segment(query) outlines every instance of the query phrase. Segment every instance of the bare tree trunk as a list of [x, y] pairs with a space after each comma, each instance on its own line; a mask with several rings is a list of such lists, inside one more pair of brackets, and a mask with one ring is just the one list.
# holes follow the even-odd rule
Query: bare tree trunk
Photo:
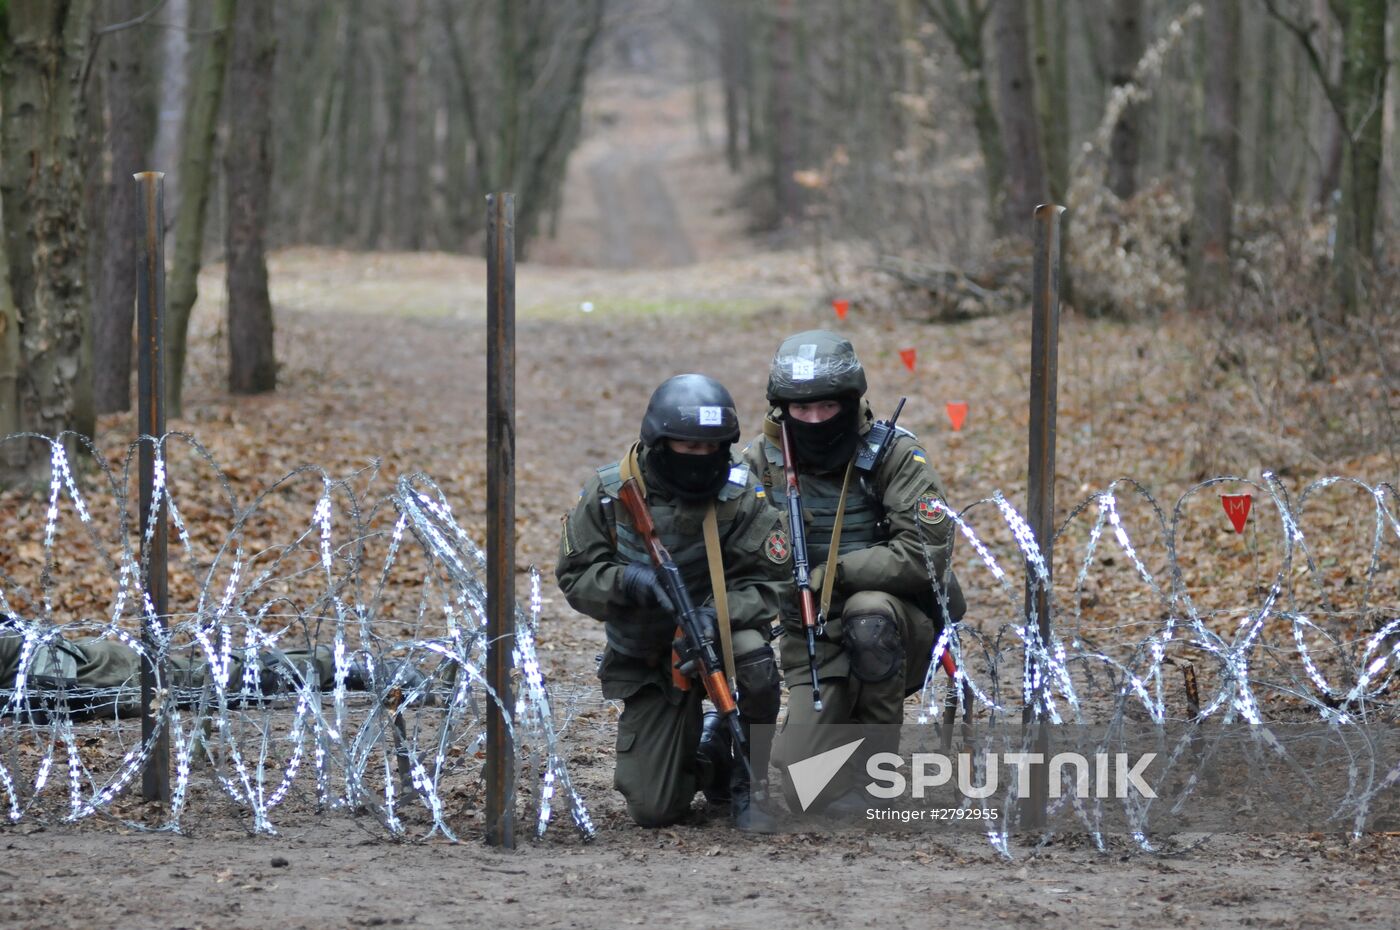
[[1203, 23], [1206, 65], [1204, 93], [1204, 121], [1199, 168], [1196, 178], [1194, 230], [1191, 240], [1188, 303], [1193, 308], [1217, 308], [1228, 295], [1230, 280], [1230, 238], [1238, 168], [1237, 140], [1240, 86], [1239, 81], [1239, 6], [1234, 3], [1207, 3]]
[[[132, 175], [147, 168], [147, 152], [151, 128], [141, 98], [144, 79], [142, 36], [139, 28], [126, 28], [104, 37], [106, 99], [110, 122], [107, 133], [111, 164], [107, 182], [106, 217], [102, 250], [102, 269], [94, 306], [93, 352], [93, 392], [97, 413], [130, 410], [135, 290], [136, 253], [141, 232], [136, 219], [137, 191]], [[114, 0], [105, 6], [114, 23], [132, 21], [143, 12], [146, 0]]]
[[[11, 288], [6, 249], [0, 247], [0, 437], [20, 432], [25, 428], [19, 414], [22, 362], [20, 335], [20, 317]], [[23, 448], [16, 443], [0, 444], [0, 475], [5, 475], [11, 465], [22, 464]], [[0, 199], [0, 215], [3, 215], [3, 201]], [[0, 484], [12, 479], [0, 477]]]
[[[1325, 91], [1320, 107], [1322, 123], [1320, 136], [1325, 139], [1313, 201], [1319, 208], [1330, 209], [1333, 196], [1340, 187], [1345, 133], [1340, 114]], [[1328, 0], [1314, 0], [1312, 28], [1319, 34], [1321, 41], [1320, 55], [1329, 73], [1318, 76], [1325, 84], [1340, 85], [1342, 73], [1341, 50], [1334, 38], [1334, 23]]]
[[[1130, 83], [1139, 60], [1145, 49], [1145, 32], [1143, 18], [1142, 0], [1114, 0], [1109, 20], [1112, 38], [1111, 61], [1111, 82], [1117, 87]], [[1113, 130], [1110, 142], [1107, 181], [1109, 189], [1120, 199], [1128, 199], [1137, 192], [1137, 171], [1140, 154], [1140, 122], [1144, 114], [1141, 105], [1130, 105], [1124, 108]], [[1228, 5], [1235, 5], [1236, 0], [1224, 0]]]
[[744, 60], [747, 49], [747, 37], [743, 29], [743, 11], [734, 0], [718, 0], [713, 5], [719, 41], [719, 65], [723, 96], [726, 159], [730, 172], [737, 173], [741, 168], [741, 99], [743, 94]]
[[1032, 12], [1034, 35], [1034, 52], [1033, 56], [1037, 106], [1045, 149], [1045, 157], [1051, 197], [1062, 204], [1069, 184], [1070, 130], [1067, 45], [1067, 28], [1068, 4], [1063, 2], [1051, 3], [1048, 8], [1045, 0], [1034, 0]]
[[161, 66], [158, 96], [158, 109], [151, 167], [164, 173], [165, 203], [172, 213], [178, 212], [180, 197], [179, 146], [187, 105], [189, 77], [189, 33], [185, 27], [189, 22], [189, 0], [167, 0], [164, 16], [173, 26], [162, 31], [161, 42]]
[[795, 9], [792, 0], [776, 0], [770, 45], [772, 66], [770, 94], [772, 179], [778, 223], [797, 218], [801, 210], [800, 193], [794, 177], [797, 166], [797, 127], [795, 75], [796, 65]]
[[264, 249], [271, 177], [271, 95], [275, 48], [272, 0], [241, 0], [234, 9], [229, 68], [229, 137], [225, 163], [227, 190], [227, 245], [228, 332], [230, 351], [229, 386], [233, 393], [256, 393], [275, 390], [277, 376], [273, 337], [273, 322]]
[[[1251, 141], [1253, 148], [1253, 164], [1249, 187], [1254, 200], [1263, 203], [1273, 203], [1279, 169], [1277, 103], [1276, 80], [1259, 81], [1255, 117], [1255, 127]], [[1256, 46], [1259, 60], [1254, 67], [1255, 73], [1266, 75], [1281, 75], [1287, 73], [1282, 66], [1278, 27], [1266, 18], [1256, 17], [1258, 34]]]
[[422, 249], [424, 211], [422, 206], [423, 176], [422, 147], [422, 91], [420, 51], [420, 38], [422, 15], [419, 0], [400, 0], [399, 6], [401, 31], [402, 105], [401, 125], [397, 134], [397, 144], [399, 149], [396, 215], [396, 246], [413, 251]]
[[192, 88], [181, 137], [179, 175], [183, 180], [183, 193], [177, 209], [174, 253], [167, 300], [167, 392], [170, 418], [183, 417], [183, 391], [190, 317], [198, 295], [198, 276], [201, 265], [218, 122], [225, 80], [234, 0], [217, 0], [214, 10], [213, 32], [199, 56], [199, 69]]
[[[7, 21], [8, 42], [0, 58], [0, 196], [3, 200], [3, 246], [8, 267], [10, 302], [0, 298], [0, 319], [6, 320], [0, 343], [13, 359], [13, 327], [18, 323], [18, 382], [14, 404], [0, 394], [12, 411], [0, 419], [48, 436], [71, 429], [91, 436], [94, 424], [88, 373], [83, 364], [86, 318], [81, 141], [83, 123], [82, 76], [91, 24], [91, 5], [85, 0], [74, 0], [59, 8], [47, 0], [10, 0]], [[47, 451], [32, 445], [10, 444], [0, 465], [0, 483], [27, 482], [47, 470]]]
[[1387, 65], [1385, 47], [1387, 0], [1348, 0], [1344, 38], [1342, 92], [1345, 102], [1345, 122], [1349, 141], [1344, 158], [1338, 225], [1338, 265], [1340, 274], [1355, 277], [1354, 259], [1367, 264], [1374, 258], [1383, 148], [1382, 126]]
[[972, 88], [969, 104], [983, 162], [989, 209], [993, 225], [999, 225], [1006, 177], [1006, 149], [986, 73], [984, 46], [984, 31], [992, 0], [939, 0], [923, 0], [924, 9], [949, 42], [968, 75]]
[[998, 84], [1002, 131], [1007, 155], [1007, 177], [1006, 196], [1001, 209], [1000, 230], [1003, 235], [1028, 229], [1035, 206], [1048, 200], [1048, 186], [1035, 109], [1035, 91], [1029, 55], [1027, 7], [1018, 1], [997, 3], [994, 13], [996, 20], [995, 37], [998, 59]]

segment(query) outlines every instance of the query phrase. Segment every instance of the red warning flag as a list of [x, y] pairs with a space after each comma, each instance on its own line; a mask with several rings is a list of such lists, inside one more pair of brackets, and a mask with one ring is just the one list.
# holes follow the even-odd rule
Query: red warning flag
[[838, 318], [842, 320], [846, 319], [850, 304], [849, 300], [845, 299], [832, 299], [832, 306]]
[[1248, 493], [1232, 495], [1221, 495], [1222, 506], [1233, 525], [1236, 533], [1243, 533], [1252, 505], [1252, 495]]
[[969, 409], [967, 402], [950, 402], [946, 404], [946, 412], [953, 430], [960, 431], [965, 421]]
[[912, 347], [898, 350], [901, 359], [904, 364], [911, 372], [915, 370], [916, 360], [916, 349]]

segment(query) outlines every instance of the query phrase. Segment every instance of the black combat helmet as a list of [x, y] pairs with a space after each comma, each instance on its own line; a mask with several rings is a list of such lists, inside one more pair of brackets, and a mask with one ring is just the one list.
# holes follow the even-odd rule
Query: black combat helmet
[[810, 330], [793, 335], [782, 342], [772, 361], [767, 390], [768, 401], [774, 406], [847, 396], [862, 397], [867, 389], [866, 375], [850, 341], [839, 334], [823, 330]]
[[717, 380], [701, 374], [682, 374], [670, 378], [657, 387], [650, 399], [640, 430], [640, 437], [646, 446], [656, 446], [662, 438], [716, 443], [726, 445], [738, 440], [740, 432], [734, 401], [728, 390]]

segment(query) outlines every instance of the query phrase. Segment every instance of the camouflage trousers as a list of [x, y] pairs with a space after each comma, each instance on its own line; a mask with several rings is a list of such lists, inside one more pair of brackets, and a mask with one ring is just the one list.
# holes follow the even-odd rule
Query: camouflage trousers
[[[926, 677], [938, 628], [934, 621], [910, 601], [883, 592], [869, 591], [855, 594], [845, 601], [839, 616], [828, 621], [823, 640], [818, 642], [818, 668], [823, 710], [815, 711], [805, 637], [788, 631], [782, 639], [783, 674], [788, 688], [788, 712], [774, 742], [774, 763], [785, 773], [786, 766], [837, 747], [842, 739], [822, 733], [822, 724], [902, 724], [905, 698], [921, 688]], [[844, 643], [846, 623], [857, 617], [881, 616], [891, 621], [899, 639], [892, 670], [880, 681], [862, 680]], [[897, 745], [877, 745], [877, 739], [869, 739], [825, 789], [814, 807], [824, 805], [864, 781], [865, 760], [876, 752], [897, 751]], [[797, 810], [796, 799], [790, 784], [785, 784], [784, 791], [789, 808]]]
[[[696, 757], [702, 731], [705, 692], [698, 682], [684, 692], [672, 684], [670, 654], [650, 660], [628, 656], [608, 647], [598, 670], [604, 698], [623, 701], [624, 707], [618, 722], [614, 784], [625, 800], [630, 818], [641, 827], [663, 827], [677, 822], [687, 816], [696, 792], [710, 788], [710, 774]], [[736, 631], [733, 638], [740, 719], [746, 725], [775, 723], [781, 697], [777, 667], [765, 635], [752, 630]], [[751, 759], [755, 773], [767, 772], [769, 746], [751, 746]]]
[[[28, 664], [26, 690], [42, 699], [52, 699], [60, 690], [75, 711], [91, 715], [127, 714], [139, 710], [141, 658], [133, 648], [114, 638], [92, 638], [74, 641], [54, 640], [35, 650]], [[284, 685], [310, 673], [326, 688], [334, 681], [334, 661], [331, 646], [320, 646], [313, 649], [261, 654], [254, 677], [258, 691], [283, 690]], [[179, 699], [188, 699], [203, 688], [209, 677], [209, 665], [202, 657], [172, 657], [168, 667], [169, 685]], [[24, 637], [11, 633], [0, 635], [0, 692], [15, 688]], [[245, 668], [237, 651], [230, 662], [228, 689], [232, 692], [241, 689]]]

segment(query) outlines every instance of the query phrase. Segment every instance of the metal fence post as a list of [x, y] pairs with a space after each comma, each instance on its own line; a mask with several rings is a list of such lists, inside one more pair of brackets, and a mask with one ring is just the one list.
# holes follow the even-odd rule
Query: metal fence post
[[[1032, 297], [1033, 326], [1032, 330], [1027, 517], [1050, 578], [1042, 585], [1038, 584], [1035, 574], [1028, 569], [1026, 605], [1028, 618], [1035, 617], [1037, 638], [1043, 648], [1051, 636], [1051, 593], [1053, 574], [1054, 499], [1060, 263], [1060, 219], [1065, 207], [1043, 203], [1034, 210], [1034, 247]], [[1048, 723], [1045, 719], [1047, 670], [1028, 654], [1026, 672], [1034, 689], [1023, 711], [1023, 723], [1036, 726], [1036, 750], [1043, 760], [1031, 768], [1031, 797], [1023, 809], [1022, 825], [1037, 829], [1045, 826], [1048, 801]]]
[[[140, 207], [145, 233], [137, 269], [138, 389], [138, 433], [150, 440], [139, 444], [139, 516], [142, 535], [151, 526], [157, 445], [165, 433], [165, 293], [163, 173], [150, 171], [133, 175], [141, 190]], [[141, 665], [142, 742], [154, 740], [154, 747], [142, 773], [143, 799], [170, 802], [169, 737], [166, 724], [155, 719], [161, 712], [156, 692], [157, 668], [149, 660]], [[143, 625], [142, 641], [150, 656], [159, 655], [157, 632], [162, 632], [168, 612], [167, 563], [167, 499], [163, 492], [154, 519], [154, 530], [146, 558], [144, 583], [155, 617]], [[159, 682], [169, 689], [168, 669], [162, 657], [159, 669]]]
[[487, 246], [488, 319], [487, 324], [487, 589], [487, 682], [496, 698], [487, 702], [486, 785], [486, 842], [494, 847], [514, 848], [514, 747], [504, 716], [512, 705], [511, 675], [513, 666], [515, 599], [515, 544], [514, 471], [515, 437], [514, 398], [515, 319], [514, 194], [504, 192], [488, 195]]

